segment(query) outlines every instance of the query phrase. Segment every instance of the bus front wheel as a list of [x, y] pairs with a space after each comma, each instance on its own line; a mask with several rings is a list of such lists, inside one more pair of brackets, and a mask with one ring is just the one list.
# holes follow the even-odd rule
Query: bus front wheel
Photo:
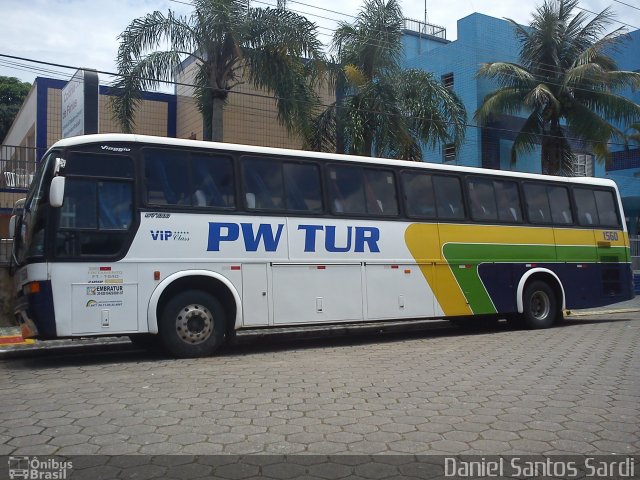
[[178, 293], [168, 301], [162, 312], [158, 327], [160, 337], [165, 348], [170, 354], [178, 358], [192, 358], [212, 355], [223, 342], [225, 337], [225, 312], [219, 301], [213, 296], [205, 292], [197, 290], [191, 290]]
[[521, 318], [524, 327], [531, 329], [536, 329], [549, 328], [555, 323], [559, 316], [559, 309], [555, 293], [551, 287], [545, 282], [541, 281], [533, 281], [524, 288], [523, 299], [523, 312]]

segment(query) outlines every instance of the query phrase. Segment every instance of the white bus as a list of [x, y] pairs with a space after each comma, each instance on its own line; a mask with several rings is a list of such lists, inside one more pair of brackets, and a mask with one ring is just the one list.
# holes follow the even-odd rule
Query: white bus
[[70, 138], [58, 142], [45, 154], [21, 212], [12, 219], [17, 299], [16, 313], [25, 337], [48, 338], [129, 335], [137, 342], [159, 342], [172, 356], [187, 357], [210, 355], [236, 330], [401, 319], [446, 318], [469, 322], [508, 318], [529, 328], [547, 328], [562, 317], [562, 309], [604, 305], [633, 298], [629, 246], [619, 194], [614, 183], [603, 179], [564, 178], [421, 163], [141, 136], [111, 134]]

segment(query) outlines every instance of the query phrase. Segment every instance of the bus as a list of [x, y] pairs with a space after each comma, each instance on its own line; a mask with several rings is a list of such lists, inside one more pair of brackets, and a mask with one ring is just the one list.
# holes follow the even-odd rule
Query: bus
[[128, 334], [134, 342], [162, 345], [174, 357], [208, 356], [239, 330], [396, 320], [441, 319], [470, 323], [506, 319], [526, 329], [547, 328], [561, 320], [565, 309], [597, 307], [633, 298], [629, 240], [616, 183], [605, 179], [560, 177], [435, 164], [122, 134], [98, 134], [60, 140], [45, 153], [20, 213], [11, 219], [14, 243], [16, 315], [25, 337], [44, 339]]

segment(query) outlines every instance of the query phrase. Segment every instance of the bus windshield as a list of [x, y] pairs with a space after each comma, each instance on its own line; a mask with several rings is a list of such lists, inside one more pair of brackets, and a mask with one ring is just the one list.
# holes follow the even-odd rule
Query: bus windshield
[[19, 216], [16, 226], [14, 242], [14, 256], [18, 265], [22, 265], [26, 260], [43, 256], [44, 248], [46, 212], [48, 203], [48, 188], [51, 178], [51, 166], [58, 152], [51, 152], [41, 163], [26, 198], [22, 212]]

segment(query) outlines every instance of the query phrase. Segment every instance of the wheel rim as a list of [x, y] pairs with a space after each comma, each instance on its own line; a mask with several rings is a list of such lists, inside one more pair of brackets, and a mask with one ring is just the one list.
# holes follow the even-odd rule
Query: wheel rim
[[545, 292], [541, 291], [537, 291], [532, 294], [530, 305], [530, 312], [532, 316], [537, 320], [545, 320], [549, 315], [551, 308], [551, 304], [549, 296]]
[[181, 309], [176, 318], [175, 324], [178, 337], [184, 342], [192, 345], [201, 343], [205, 341], [211, 336], [213, 329], [213, 318], [212, 314], [208, 309], [201, 305], [195, 304], [190, 304]]

